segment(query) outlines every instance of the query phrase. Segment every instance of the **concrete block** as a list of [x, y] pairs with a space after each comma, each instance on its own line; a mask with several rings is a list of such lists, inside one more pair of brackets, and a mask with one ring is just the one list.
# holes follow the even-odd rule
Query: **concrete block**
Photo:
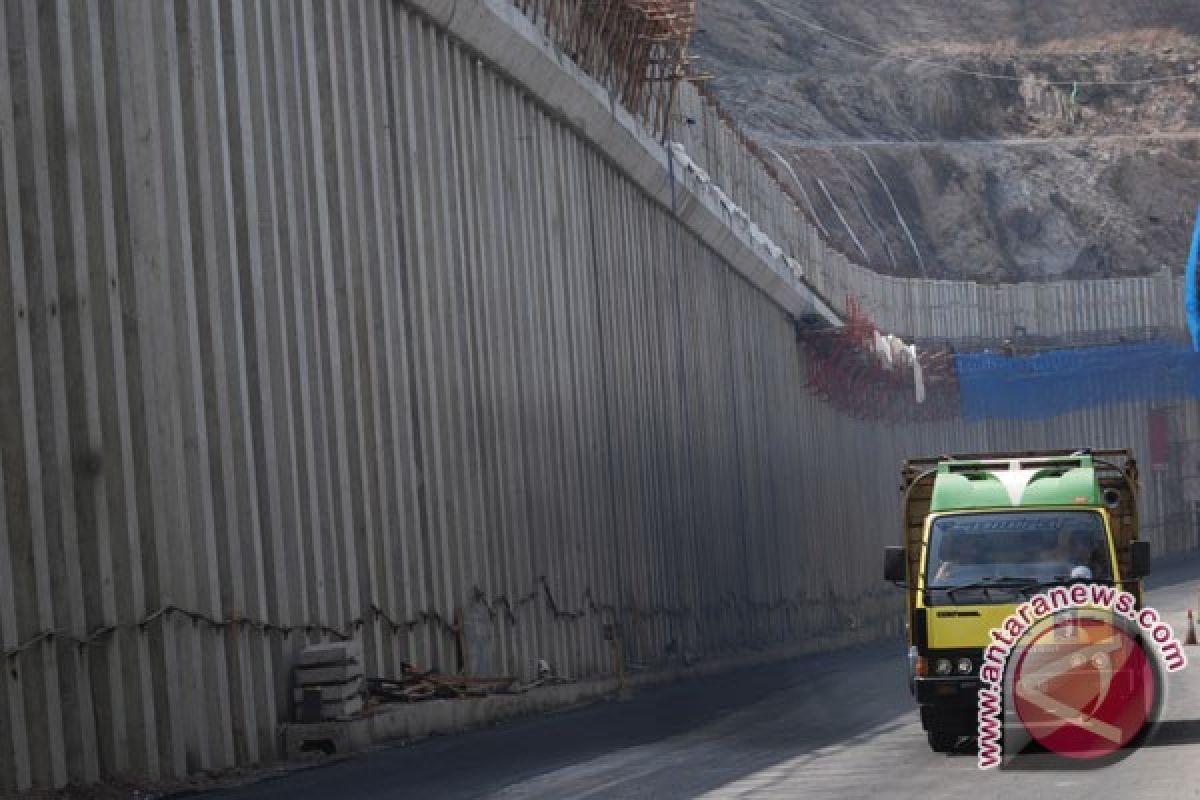
[[[365, 706], [365, 702], [361, 694], [357, 694], [345, 699], [321, 703], [321, 716], [326, 720], [344, 720], [361, 712]], [[298, 696], [296, 712], [299, 716], [302, 695]]]
[[361, 641], [355, 640], [346, 641], [307, 646], [300, 654], [297, 663], [301, 666], [328, 665], [336, 665], [351, 661], [362, 662], [362, 646]]
[[368, 747], [372, 742], [368, 721], [365, 717], [356, 720], [307, 724], [291, 724], [283, 726], [285, 755], [288, 759], [296, 759], [307, 753], [318, 752], [330, 755], [342, 755]]
[[306, 667], [297, 667], [295, 671], [296, 685], [301, 686], [307, 686], [317, 684], [341, 683], [356, 678], [361, 678], [364, 674], [363, 668], [360, 662], [348, 662], [340, 664], [326, 666]]
[[316, 691], [321, 694], [322, 702], [326, 704], [344, 700], [362, 692], [362, 681], [359, 677], [343, 683], [312, 686], [299, 686], [294, 689], [294, 699], [296, 703], [302, 703], [305, 691]]
[[336, 719], [346, 718], [361, 713], [365, 706], [363, 695], [359, 694], [335, 704], [323, 704], [323, 711], [326, 715]]

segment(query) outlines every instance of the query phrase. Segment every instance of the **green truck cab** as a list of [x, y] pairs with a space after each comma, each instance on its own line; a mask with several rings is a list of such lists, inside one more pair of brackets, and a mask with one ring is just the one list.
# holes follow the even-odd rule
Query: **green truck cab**
[[885, 548], [885, 579], [906, 588], [906, 622], [910, 683], [931, 748], [939, 753], [953, 750], [960, 738], [976, 736], [980, 663], [990, 635], [1033, 592], [1081, 581], [1110, 584], [1133, 594], [1141, 607], [1143, 578], [1149, 571], [1149, 543], [1138, 539], [1138, 468], [1130, 450], [1067, 450], [963, 455], [910, 459], [902, 469], [903, 545]]

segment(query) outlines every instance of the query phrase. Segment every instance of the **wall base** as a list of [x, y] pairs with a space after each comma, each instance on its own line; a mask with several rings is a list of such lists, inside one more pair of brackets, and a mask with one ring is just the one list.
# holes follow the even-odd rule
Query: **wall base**
[[605, 698], [628, 699], [634, 690], [798, 658], [804, 655], [875, 641], [898, 634], [901, 620], [893, 623], [815, 638], [806, 643], [711, 659], [690, 665], [676, 664], [659, 670], [634, 672], [626, 675], [624, 691], [613, 676], [537, 688], [521, 694], [505, 695], [500, 694], [479, 698], [445, 699], [377, 707], [356, 719], [308, 724], [289, 724], [282, 726], [285, 758], [292, 760], [310, 758], [313, 752], [340, 755], [364, 750], [378, 743], [410, 741], [430, 736], [459, 733], [506, 721], [589, 703]]

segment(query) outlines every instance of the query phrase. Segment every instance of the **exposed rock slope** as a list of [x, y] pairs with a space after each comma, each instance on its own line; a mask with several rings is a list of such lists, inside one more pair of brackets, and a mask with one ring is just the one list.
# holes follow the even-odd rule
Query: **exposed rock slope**
[[1028, 0], [882, 0], [874, 5], [841, 0], [708, 0], [700, 4], [700, 28], [693, 47], [723, 103], [751, 134], [792, 162], [822, 226], [837, 246], [883, 272], [992, 281], [1147, 274], [1167, 265], [1182, 268], [1200, 193], [1200, 4], [1178, 0], [1071, 0], [1052, 4]]

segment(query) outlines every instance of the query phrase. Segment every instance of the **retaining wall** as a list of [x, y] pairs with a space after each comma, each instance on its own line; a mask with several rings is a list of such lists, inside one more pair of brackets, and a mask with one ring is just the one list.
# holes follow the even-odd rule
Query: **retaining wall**
[[[896, 630], [899, 597], [880, 581], [880, 547], [896, 540], [897, 469], [904, 455], [958, 449], [1055, 445], [1144, 446], [1145, 408], [1128, 407], [1041, 423], [895, 428], [851, 420], [806, 394], [792, 316], [829, 313], [796, 271], [838, 303], [832, 276], [856, 272], [824, 247], [749, 155], [726, 154], [711, 175], [782, 249], [776, 253], [670, 157], [510, 6], [492, 0], [335, 2], [5, 2], [0, 5], [0, 252], [0, 661], [0, 790], [91, 782], [109, 774], [169, 778], [272, 759], [280, 752], [291, 658], [306, 640], [362, 636], [370, 674], [395, 675], [403, 662], [456, 670], [464, 638], [479, 669], [529, 678], [539, 657], [572, 678], [612, 674], [604, 623], [618, 623], [628, 661], [653, 667], [854, 631], [857, 638]], [[701, 116], [687, 130], [732, 149], [737, 140], [719, 119]], [[1160, 550], [1195, 547], [1191, 527], [1164, 528]], [[1184, 508], [1182, 490], [1155, 494], [1161, 519]], [[1187, 408], [1173, 416], [1178, 442], [1189, 440]]]

